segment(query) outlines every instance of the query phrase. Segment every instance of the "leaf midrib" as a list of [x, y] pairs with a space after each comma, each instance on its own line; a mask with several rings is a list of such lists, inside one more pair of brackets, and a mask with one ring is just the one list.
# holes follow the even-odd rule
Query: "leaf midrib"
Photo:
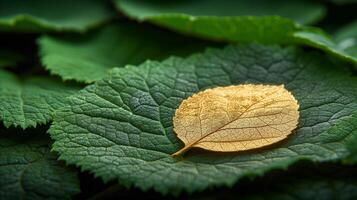
[[231, 121], [227, 123], [222, 125], [222, 126], [211, 132], [202, 137], [190, 144], [186, 145], [181, 149], [173, 154], [172, 154], [173, 156], [178, 155], [183, 152], [184, 152], [195, 145], [202, 140], [207, 137], [221, 130], [226, 126], [234, 122], [239, 119], [240, 119], [241, 116], [247, 112], [254, 106], [260, 103], [268, 97], [276, 93], [274, 92], [270, 93], [272, 94], [266, 96], [259, 101], [256, 102], [250, 105], [239, 115], [234, 119]]

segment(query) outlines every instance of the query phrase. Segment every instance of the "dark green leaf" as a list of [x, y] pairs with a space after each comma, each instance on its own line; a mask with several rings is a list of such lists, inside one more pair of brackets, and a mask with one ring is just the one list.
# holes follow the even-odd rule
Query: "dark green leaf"
[[330, 53], [331, 54], [351, 62], [352, 63], [357, 66], [357, 56], [353, 54], [354, 53], [348, 51], [332, 39], [325, 35], [313, 32], [305, 31], [301, 31], [294, 33], [295, 40], [301, 43], [323, 50]]
[[6, 71], [0, 70], [0, 118], [6, 127], [12, 126], [20, 126], [24, 129], [28, 127], [35, 127], [39, 124], [44, 124], [52, 119], [53, 113], [56, 109], [64, 105], [67, 101], [66, 97], [74, 93], [79, 90], [79, 86], [70, 85], [45, 77], [38, 77], [34, 76], [28, 79], [22, 80], [18, 78], [14, 75]]
[[172, 55], [188, 55], [193, 52], [201, 50], [209, 43], [189, 38], [165, 31], [149, 26], [124, 23], [117, 25], [108, 26], [100, 30], [87, 35], [70, 35], [66, 37], [56, 37], [48, 36], [42, 37], [39, 41], [42, 63], [53, 74], [59, 75], [65, 80], [72, 79], [83, 82], [89, 83], [102, 78], [114, 67], [123, 67], [128, 64], [139, 64], [148, 59], [162, 59]]
[[70, 199], [71, 196], [79, 192], [79, 181], [75, 171], [64, 166], [64, 164], [59, 162], [55, 154], [49, 151], [50, 141], [44, 132], [40, 133], [19, 133], [6, 129], [0, 129], [0, 197], [2, 199], [24, 199], [28, 200], [51, 199]]
[[62, 31], [66, 30], [77, 31], [84, 31], [89, 28], [97, 25], [109, 19], [113, 15], [112, 11], [108, 8], [107, 1], [103, 0], [75, 0], [77, 1], [65, 0], [58, 1], [52, 0], [14, 0], [10, 1], [6, 0], [0, 0], [0, 31], [38, 32], [49, 31]]
[[115, 2], [120, 9], [130, 16], [144, 20], [148, 18], [163, 16], [173, 14], [180, 14], [180, 13], [192, 16], [218, 16], [222, 17], [243, 16], [260, 16], [275, 15], [293, 19], [293, 20], [303, 24], [307, 24], [315, 22], [324, 16], [325, 12], [325, 7], [321, 4], [312, 1], [292, 0], [288, 1], [282, 0], [267, 0], [263, 1], [257, 0], [227, 0], [223, 2], [219, 0], [197, 0], [193, 1], [189, 0], [173, 1], [155, 0], [151, 1], [139, 0], [115, 0]]
[[[208, 39], [233, 42], [257, 42], [267, 44], [302, 44], [318, 48], [351, 62], [357, 64], [357, 58], [350, 55], [340, 48], [336, 43], [320, 30], [318, 30], [302, 26], [291, 20], [276, 16], [261, 16], [255, 13], [250, 16], [239, 16], [239, 14], [227, 17], [211, 14], [219, 11], [221, 7], [215, 4], [221, 4], [221, 1], [211, 0], [203, 0], [200, 5], [196, 5], [197, 1], [181, 2], [176, 4], [166, 3], [151, 2], [136, 0], [137, 1], [116, 0], [116, 7], [130, 17], [143, 21], [147, 21], [185, 34], [201, 37]], [[305, 8], [306, 3], [299, 2], [304, 9], [301, 13], [305, 14], [309, 12]], [[289, 7], [291, 1], [285, 1], [286, 4], [284, 8]], [[222, 4], [233, 10], [234, 6], [227, 4]], [[262, 4], [255, 3], [261, 8], [266, 9]], [[299, 10], [299, 6], [296, 5], [292, 8]], [[200, 12], [208, 11], [201, 16]]]

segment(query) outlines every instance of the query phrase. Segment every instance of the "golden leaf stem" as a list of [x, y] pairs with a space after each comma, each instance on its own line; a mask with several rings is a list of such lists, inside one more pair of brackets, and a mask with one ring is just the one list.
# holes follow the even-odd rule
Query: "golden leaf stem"
[[193, 144], [189, 145], [187, 145], [183, 147], [183, 148], [176, 152], [172, 154], [171, 155], [171, 156], [176, 157], [183, 154], [184, 153], [190, 148], [191, 148]]

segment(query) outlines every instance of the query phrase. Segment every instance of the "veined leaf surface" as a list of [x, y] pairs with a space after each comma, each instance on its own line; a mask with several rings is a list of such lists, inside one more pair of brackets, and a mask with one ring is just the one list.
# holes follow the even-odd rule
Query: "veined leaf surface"
[[44, 124], [51, 120], [53, 116], [53, 112], [58, 108], [65, 105], [67, 101], [66, 97], [74, 93], [81, 88], [77, 86], [63, 83], [57, 80], [46, 77], [36, 76], [23, 80], [17, 77], [13, 74], [4, 70], [0, 70], [0, 118], [6, 127], [13, 126], [19, 126], [24, 129], [28, 127], [35, 127], [39, 124]]
[[[113, 70], [108, 77], [101, 80], [70, 97], [69, 105], [58, 110], [49, 132], [55, 141], [53, 149], [60, 153], [60, 158], [94, 173], [106, 181], [119, 180], [121, 184], [138, 186], [144, 190], [152, 188], [163, 193], [177, 193], [184, 190], [192, 192], [219, 185], [233, 185], [240, 177], [259, 175], [276, 168], [284, 168], [301, 159], [308, 159], [316, 162], [329, 161], [343, 158], [349, 154], [345, 144], [357, 128], [357, 116], [356, 112], [357, 102], [357, 79], [352, 77], [349, 73], [334, 65], [325, 55], [315, 52], [305, 53], [298, 48], [256, 45], [238, 45], [219, 50], [209, 50], [202, 54], [197, 54], [185, 59], [173, 57], [162, 62], [149, 61], [139, 66], [130, 66]], [[182, 157], [174, 157], [170, 156], [184, 146], [173, 131], [173, 118], [176, 110], [182, 101], [197, 92], [216, 87], [243, 84], [262, 84], [285, 85], [286, 89], [292, 93], [299, 103], [300, 118], [296, 133], [281, 143], [267, 148], [238, 153], [222, 153], [191, 149]]]
[[115, 67], [123, 67], [128, 64], [139, 64], [148, 59], [163, 59], [173, 55], [184, 56], [201, 50], [207, 45], [212, 43], [186, 37], [150, 26], [132, 24], [123, 22], [116, 25], [107, 26], [100, 30], [91, 32], [85, 35], [81, 34], [75, 34], [63, 36], [42, 36], [39, 41], [41, 61], [46, 68], [53, 74], [59, 75], [65, 80], [77, 80], [75, 81], [90, 83], [105, 77], [110, 70]]
[[79, 181], [75, 170], [65, 166], [65, 164], [57, 160], [57, 155], [50, 152], [50, 139], [43, 130], [36, 129], [25, 133], [11, 129], [4, 129], [0, 126], [0, 199], [7, 199], [44, 200], [51, 199], [55, 200], [70, 199], [71, 196], [80, 192]]
[[297, 102], [290, 92], [285, 89], [283, 85], [277, 86], [267, 85], [242, 84], [244, 85], [220, 87], [205, 90], [194, 95], [183, 101], [175, 113], [173, 122], [174, 126], [174, 131], [177, 135], [185, 144], [184, 148], [173, 154], [175, 156], [180, 154], [192, 147], [198, 147], [214, 151], [230, 152], [254, 149], [275, 143], [284, 139], [297, 127], [299, 115]]

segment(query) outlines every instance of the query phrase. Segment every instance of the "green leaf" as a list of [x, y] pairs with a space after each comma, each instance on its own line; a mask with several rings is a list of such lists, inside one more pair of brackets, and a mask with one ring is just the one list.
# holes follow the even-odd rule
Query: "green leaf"
[[4, 50], [0, 50], [0, 68], [9, 67], [13, 67], [17, 65], [17, 64], [25, 59], [24, 55], [21, 54], [13, 51]]
[[297, 26], [293, 21], [276, 16], [258, 17], [251, 16], [233, 17], [195, 17], [179, 14], [174, 14], [151, 18], [150, 21], [154, 23], [174, 30], [185, 34], [219, 41], [238, 42], [258, 42], [267, 44], [280, 43], [288, 43], [291, 39], [291, 34], [299, 28]]
[[331, 54], [351, 62], [357, 65], [357, 54], [355, 55], [349, 53], [351, 52], [346, 51], [342, 46], [338, 44], [331, 38], [322, 34], [321, 34], [314, 32], [303, 31], [299, 31], [299, 32], [294, 33], [295, 40], [299, 42], [325, 51], [330, 53]]
[[[266, 16], [277, 9], [271, 10], [270, 6], [265, 7], [260, 6], [261, 9], [266, 9], [270, 12], [266, 14], [263, 13], [258, 16], [248, 15], [245, 10], [242, 15], [238, 12], [239, 4], [243, 4], [243, 10], [247, 9], [247, 5], [253, 5], [247, 1], [233, 1], [223, 4], [219, 1], [215, 0], [197, 1], [170, 2], [152, 1], [132, 1], [118, 0], [113, 2], [115, 2], [117, 9], [132, 18], [142, 21], [147, 21], [184, 34], [191, 35], [213, 40], [235, 42], [251, 42], [253, 41], [263, 43], [286, 43], [290, 41], [292, 33], [299, 28], [294, 21], [277, 16]], [[276, 4], [273, 1], [266, 4]], [[230, 9], [230, 13], [225, 11]]]
[[26, 0], [28, 1], [16, 0], [11, 1], [5, 0], [0, 0], [0, 31], [38, 32], [49, 31], [63, 31], [67, 30], [76, 31], [84, 31], [89, 28], [104, 22], [113, 16], [112, 11], [108, 8], [107, 1], [101, 0], [78, 0], [74, 1], [68, 0], [59, 1], [49, 0]]
[[149, 26], [126, 23], [121, 23], [117, 25], [108, 26], [102, 29], [87, 35], [48, 36], [40, 37], [39, 44], [42, 64], [53, 74], [59, 75], [65, 80], [75, 80], [88, 83], [102, 78], [114, 67], [123, 67], [127, 64], [139, 64], [148, 59], [162, 59], [172, 55], [186, 55], [201, 50], [208, 44], [213, 44], [197, 40], [188, 38]]
[[347, 52], [351, 55], [355, 57], [357, 57], [357, 20], [341, 28], [335, 35], [336, 39], [338, 42], [338, 46], [342, 49]]
[[200, 0], [192, 1], [188, 0], [174, 1], [170, 1], [156, 0], [152, 1], [138, 0], [114, 0], [118, 8], [125, 13], [132, 17], [142, 20], [174, 14], [184, 14], [192, 16], [218, 16], [222, 17], [235, 16], [259, 16], [276, 15], [292, 19], [300, 23], [305, 24], [313, 23], [317, 21], [325, 15], [325, 7], [321, 4], [309, 1], [293, 0], [289, 1], [279, 0], [267, 0], [263, 1], [257, 0], [226, 0], [224, 3], [219, 0]]
[[5, 126], [8, 127], [12, 125], [16, 127], [20, 126], [24, 129], [28, 127], [35, 127], [39, 124], [44, 124], [53, 118], [53, 112], [58, 108], [64, 105], [67, 101], [66, 97], [74, 93], [79, 90], [79, 87], [62, 83], [46, 77], [36, 77], [34, 76], [28, 79], [23, 80], [8, 72], [0, 70], [0, 119], [3, 120]]
[[[163, 3], [159, 4], [156, 2], [139, 1], [115, 0], [117, 9], [124, 12], [128, 16], [141, 21], [147, 21], [187, 35], [192, 35], [208, 39], [215, 40], [233, 42], [257, 42], [267, 44], [302, 44], [318, 48], [355, 64], [357, 63], [357, 58], [350, 55], [342, 49], [331, 39], [330, 39], [320, 30], [305, 27], [291, 20], [276, 16], [261, 16], [253, 13], [252, 16], [228, 16], [230, 17], [215, 16], [211, 13], [220, 11], [220, 6], [214, 4], [217, 3], [221, 4], [221, 1], [207, 0], [198, 6], [196, 1], [184, 2], [174, 6], [169, 3]], [[236, 7], [227, 4], [223, 5], [229, 5], [227, 9], [232, 9]], [[283, 1], [287, 4], [281, 4], [287, 6], [292, 1]], [[305, 14], [308, 13], [304, 8], [301, 13]], [[297, 9], [301, 6], [294, 5], [293, 9]], [[304, 7], [306, 3], [296, 3]], [[207, 10], [207, 13], [199, 13]], [[262, 9], [269, 9], [269, 6]], [[267, 5], [275, 3], [269, 2]], [[262, 8], [261, 4], [256, 3]], [[295, 13], [290, 11], [288, 13]]]
[[[229, 46], [222, 50], [209, 50], [202, 54], [197, 54], [185, 59], [173, 57], [162, 62], [149, 61], [137, 67], [115, 68], [108, 77], [93, 84], [80, 91], [77, 95], [71, 96], [69, 105], [58, 110], [49, 132], [55, 141], [53, 149], [60, 153], [60, 158], [94, 173], [107, 181], [117, 179], [124, 185], [134, 185], [144, 190], [152, 188], [163, 193], [177, 193], [183, 190], [191, 192], [218, 185], [233, 185], [240, 177], [260, 175], [274, 168], [284, 168], [297, 160], [306, 159], [318, 162], [340, 159], [348, 154], [345, 144], [345, 140], [357, 126], [345, 126], [350, 122], [357, 125], [357, 115], [352, 114], [356, 112], [357, 102], [357, 79], [351, 77], [349, 73], [332, 65], [327, 57], [315, 52], [306, 54], [299, 49], [291, 47], [283, 48], [276, 46], [250, 45]], [[231, 85], [242, 83], [257, 83], [284, 84], [287, 89], [293, 93], [300, 105], [300, 115], [299, 126], [294, 134], [286, 140], [269, 148], [240, 153], [218, 153], [194, 149], [187, 152], [183, 157], [174, 158], [170, 155], [184, 145], [177, 139], [172, 129], [172, 120], [175, 110], [183, 100], [192, 94], [210, 87]]]
[[70, 199], [70, 197], [80, 191], [78, 178], [75, 171], [66, 167], [58, 161], [56, 155], [50, 152], [50, 139], [43, 133], [20, 133], [13, 131], [1, 129], [0, 132], [0, 177], [0, 193], [1, 199], [24, 199], [28, 200], [32, 199], [36, 200], [43, 199]]

